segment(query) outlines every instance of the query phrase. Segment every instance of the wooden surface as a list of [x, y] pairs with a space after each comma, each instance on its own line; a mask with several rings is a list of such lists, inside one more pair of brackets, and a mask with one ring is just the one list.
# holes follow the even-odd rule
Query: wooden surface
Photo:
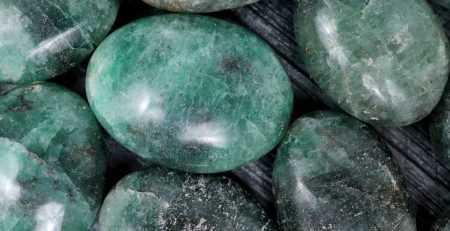
[[[442, 213], [450, 203], [450, 169], [437, 160], [430, 144], [428, 131], [427, 118], [419, 123], [411, 126], [400, 128], [375, 128], [383, 139], [390, 147], [404, 175], [412, 206], [417, 214], [418, 230], [428, 230], [438, 215]], [[289, 0], [262, 0], [261, 2], [245, 7], [233, 10], [210, 14], [212, 16], [230, 20], [249, 28], [269, 43], [279, 55], [291, 79], [295, 96], [295, 108], [293, 118], [294, 119], [307, 112], [319, 109], [330, 109], [339, 110], [320, 90], [310, 79], [298, 54], [293, 31], [293, 2]], [[275, 212], [273, 201], [271, 179], [271, 173], [274, 156], [273, 152], [258, 161], [227, 174], [239, 181], [263, 206], [274, 218]], [[138, 158], [109, 137], [104, 140], [109, 150], [108, 159], [107, 188], [111, 187], [124, 176], [129, 173], [151, 165], [143, 160]], [[146, 5], [138, 0], [123, 0], [115, 29], [137, 18], [160, 12]], [[78, 67], [53, 81], [66, 85], [84, 96], [84, 75], [87, 61]], [[449, 12], [442, 8], [435, 5], [434, 9], [439, 13], [446, 23], [446, 29], [450, 28]]]

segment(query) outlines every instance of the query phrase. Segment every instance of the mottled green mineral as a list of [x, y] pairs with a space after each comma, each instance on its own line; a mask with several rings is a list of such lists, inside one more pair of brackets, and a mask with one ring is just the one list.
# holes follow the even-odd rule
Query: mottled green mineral
[[90, 205], [93, 212], [99, 209], [103, 191], [104, 175], [106, 168], [106, 163], [102, 141], [102, 136], [100, 128], [88, 104], [78, 95], [56, 84], [50, 83], [36, 83], [31, 85], [21, 86], [9, 91], [7, 94], [0, 96], [0, 137], [5, 137], [20, 143], [29, 151], [35, 154], [48, 165], [59, 169], [66, 175], [77, 191], [83, 194], [84, 200]]
[[231, 230], [248, 231], [258, 230], [263, 231], [275, 230], [273, 224], [260, 207], [234, 182], [224, 177], [218, 176], [205, 176], [179, 172], [160, 168], [152, 168], [146, 171], [133, 173], [120, 181], [108, 195], [102, 207], [99, 217], [99, 225], [100, 231], [138, 230], [194, 230], [198, 231], [209, 230], [227, 231]]
[[182, 0], [184, 1], [176, 0], [142, 0], [145, 2], [157, 8], [163, 9], [176, 12], [181, 12], [202, 13], [219, 11], [227, 9], [235, 8], [253, 3], [259, 0]]
[[70, 178], [66, 175], [65, 171], [56, 166], [47, 163], [36, 155], [28, 151], [25, 146], [5, 138], [0, 138], [0, 230], [30, 230], [43, 231], [56, 230], [79, 231], [88, 231], [94, 221], [97, 212], [91, 208], [83, 194], [81, 194]]
[[282, 137], [288, 125], [292, 109], [292, 93], [289, 80], [277, 57], [267, 44], [244, 28], [225, 21], [197, 15], [169, 14], [142, 19], [128, 25], [115, 32], [103, 42], [93, 55], [88, 68], [86, 89], [89, 102], [99, 121], [110, 134], [123, 145], [140, 156], [170, 168], [202, 173], [227, 171], [257, 159], [272, 149]]
[[22, 0], [0, 0], [0, 82], [21, 83], [48, 79], [65, 72], [89, 56], [94, 49], [108, 33], [115, 19], [118, 9], [118, 0], [40, 0], [36, 1]]
[[385, 145], [380, 142], [368, 126], [344, 114], [323, 111], [309, 114], [295, 121], [279, 147], [274, 166], [274, 188], [277, 208], [278, 222], [283, 230], [415, 230], [415, 219], [410, 214], [407, 207], [406, 192], [403, 186], [401, 177], [397, 171]]
[[430, 113], [439, 101], [447, 81], [449, 70], [448, 45], [447, 38], [440, 24], [426, 1], [420, 0], [399, 1], [395, 0], [355, 0], [337, 1], [315, 0], [297, 0], [295, 23], [297, 41], [301, 49], [302, 58], [313, 79], [342, 109], [359, 119], [375, 125], [388, 126], [398, 126], [410, 124], [423, 118]]

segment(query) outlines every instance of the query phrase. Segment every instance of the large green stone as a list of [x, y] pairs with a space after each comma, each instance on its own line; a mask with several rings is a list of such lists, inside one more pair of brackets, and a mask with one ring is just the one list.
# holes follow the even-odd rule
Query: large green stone
[[107, 196], [100, 212], [99, 219], [99, 231], [142, 230], [231, 230], [247, 231], [262, 230], [266, 231], [275, 230], [272, 222], [265, 214], [261, 207], [257, 204], [235, 183], [225, 177], [217, 176], [205, 176], [179, 172], [156, 167], [142, 172], [136, 172], [122, 179]]
[[94, 49], [102, 40], [110, 29], [115, 19], [118, 9], [118, 0], [13, 0], [0, 0], [0, 57], [0, 82], [21, 83], [48, 79], [63, 73], [89, 56]]
[[253, 3], [259, 0], [189, 0], [185, 1], [175, 0], [142, 0], [145, 2], [157, 8], [163, 9], [176, 12], [188, 12], [195, 13], [193, 12], [202, 13], [219, 11], [227, 9], [235, 8]]
[[2, 167], [0, 169], [0, 230], [34, 230], [38, 231], [57, 230], [78, 231], [89, 230], [95, 218], [96, 214], [90, 207], [86, 200], [62, 169], [48, 164], [36, 155], [27, 151], [27, 149], [22, 145], [5, 138], [0, 138], [0, 162]]
[[435, 151], [439, 158], [445, 162], [450, 165], [450, 85], [448, 86], [438, 106], [433, 113], [430, 123], [430, 134], [433, 146]]
[[344, 114], [323, 111], [309, 114], [295, 121], [279, 147], [274, 166], [274, 187], [277, 209], [278, 221], [283, 230], [415, 230], [415, 219], [408, 212], [406, 197], [406, 192], [403, 186], [403, 181], [397, 170], [385, 145], [380, 142], [368, 126]]
[[78, 190], [82, 193], [86, 201], [94, 210], [99, 209], [103, 191], [104, 175], [106, 168], [106, 163], [102, 141], [102, 135], [98, 123], [88, 105], [80, 96], [60, 86], [50, 83], [36, 83], [31, 85], [17, 87], [4, 95], [0, 96], [0, 137], [6, 137], [23, 145], [31, 152], [36, 154], [49, 165], [55, 168], [59, 168], [64, 171]]
[[297, 41], [301, 49], [302, 58], [315, 82], [345, 111], [359, 119], [375, 125], [390, 126], [406, 125], [417, 121], [429, 114], [439, 101], [446, 84], [449, 70], [448, 41], [441, 27], [426, 1], [420, 0], [399, 1], [395, 0], [356, 0], [336, 1], [314, 0], [297, 0], [295, 23]]
[[116, 31], [101, 44], [92, 57], [88, 68], [86, 88], [88, 99], [93, 110], [100, 122], [113, 137], [130, 150], [145, 158], [171, 168], [201, 173], [226, 171], [235, 168], [260, 157], [272, 149], [282, 137], [287, 127], [292, 109], [292, 93], [289, 80], [278, 59], [269, 46], [244, 28], [227, 22], [203, 16], [172, 14], [151, 17], [134, 22]]

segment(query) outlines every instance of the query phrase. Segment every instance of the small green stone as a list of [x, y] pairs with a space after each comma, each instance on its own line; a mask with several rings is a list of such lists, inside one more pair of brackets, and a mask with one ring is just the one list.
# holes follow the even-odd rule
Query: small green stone
[[165, 166], [186, 171], [205, 173], [226, 171], [238, 167], [258, 158], [270, 151], [281, 139], [288, 125], [292, 109], [292, 92], [288, 77], [276, 56], [269, 46], [244, 28], [221, 20], [197, 15], [170, 14], [146, 18], [132, 23], [115, 32], [103, 42], [93, 55], [88, 68], [86, 88], [88, 99], [94, 112], [102, 125], [113, 137], [130, 150], [143, 157]]
[[0, 0], [0, 57], [0, 82], [7, 83], [23, 83], [49, 79], [65, 72], [89, 56], [94, 49], [107, 34], [114, 22], [118, 9], [118, 0], [45, 0], [33, 1], [27, 0]]
[[430, 132], [431, 138], [435, 151], [439, 158], [449, 165], [450, 165], [450, 87], [448, 87], [444, 93], [443, 97], [433, 113], [430, 124]]
[[385, 145], [379, 141], [370, 128], [357, 120], [343, 114], [323, 111], [310, 114], [295, 121], [278, 150], [273, 172], [275, 193], [279, 223], [283, 230], [415, 230], [415, 220], [408, 211], [405, 191], [402, 178], [397, 171]]
[[36, 83], [31, 85], [18, 87], [0, 96], [0, 137], [6, 137], [23, 145], [31, 152], [37, 155], [52, 167], [62, 169], [81, 193], [93, 210], [99, 210], [103, 191], [104, 175], [106, 168], [106, 162], [100, 127], [88, 105], [80, 96], [60, 86], [50, 83]]
[[224, 177], [218, 176], [205, 176], [174, 171], [156, 167], [142, 172], [136, 172], [122, 179], [108, 195], [105, 200], [99, 215], [99, 231], [142, 230], [233, 230], [247, 231], [262, 230], [266, 231], [275, 230], [271, 221], [265, 214], [261, 207], [256, 203], [234, 182]]
[[36, 155], [27, 151], [24, 146], [5, 138], [0, 138], [0, 162], [2, 166], [0, 169], [0, 230], [56, 230], [79, 231], [89, 230], [94, 221], [96, 214], [90, 207], [83, 196], [72, 183], [71, 179], [60, 168], [48, 164]]
[[175, 0], [142, 0], [145, 2], [157, 8], [175, 12], [182, 12], [201, 13], [212, 12], [235, 8], [253, 3], [259, 0], [189, 0], [185, 1]]
[[315, 82], [346, 112], [367, 123], [384, 126], [399, 126], [413, 123], [427, 116], [437, 104], [441, 96], [447, 81], [449, 71], [448, 42], [445, 34], [434, 14], [426, 1], [420, 0], [399, 1], [395, 0], [356, 0], [336, 1], [314, 0], [296, 0], [298, 4], [295, 19], [297, 40], [301, 50], [302, 58]]

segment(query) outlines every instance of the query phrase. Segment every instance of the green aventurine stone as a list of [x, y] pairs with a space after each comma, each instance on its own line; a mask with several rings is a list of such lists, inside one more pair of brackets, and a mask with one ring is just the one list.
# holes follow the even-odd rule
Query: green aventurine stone
[[450, 165], [450, 87], [447, 88], [438, 106], [433, 113], [430, 124], [430, 134], [434, 149], [439, 158], [445, 162]]
[[88, 99], [93, 110], [100, 122], [113, 137], [130, 150], [145, 158], [171, 168], [200, 173], [227, 171], [247, 163], [260, 157], [272, 149], [282, 137], [287, 127], [292, 109], [292, 93], [289, 80], [278, 59], [269, 46], [247, 30], [231, 23], [203, 16], [193, 15], [172, 14], [151, 17], [134, 22], [116, 31], [101, 44], [92, 57], [88, 68], [86, 88]]
[[176, 12], [188, 12], [195, 13], [193, 12], [201, 13], [212, 12], [235, 8], [253, 3], [259, 0], [189, 0], [185, 1], [175, 0], [142, 0], [145, 2], [157, 8], [163, 9]]
[[99, 215], [99, 231], [140, 230], [220, 230], [226, 231], [231, 230], [249, 231], [260, 230], [269, 231], [275, 229], [271, 221], [265, 214], [261, 207], [256, 203], [234, 182], [224, 177], [218, 176], [205, 176], [174, 171], [157, 167], [141, 172], [136, 172], [122, 179], [108, 195], [105, 200]]
[[63, 73], [89, 56], [94, 49], [108, 33], [115, 19], [118, 9], [118, 0], [41, 0], [37, 1], [21, 0], [0, 0], [0, 82], [15, 83], [22, 83], [48, 79]]
[[37, 83], [27, 86], [21, 86], [9, 91], [7, 94], [0, 96], [0, 137], [6, 137], [23, 145], [31, 152], [36, 154], [50, 166], [62, 169], [81, 193], [93, 210], [99, 209], [103, 191], [104, 175], [106, 168], [106, 162], [102, 140], [102, 135], [98, 123], [88, 105], [80, 96], [60, 86], [50, 83]]
[[57, 230], [78, 231], [89, 230], [94, 221], [96, 214], [90, 207], [83, 196], [72, 183], [70, 178], [60, 168], [48, 164], [36, 155], [27, 151], [27, 149], [22, 145], [5, 138], [0, 138], [0, 162], [2, 167], [0, 169], [0, 230], [35, 230], [39, 231], [48, 230]]
[[415, 219], [408, 212], [406, 197], [406, 192], [403, 187], [402, 178], [396, 170], [387, 148], [376, 137], [371, 129], [362, 123], [346, 115], [332, 112], [317, 112], [305, 116], [297, 120], [291, 127], [278, 150], [273, 172], [274, 182], [274, 187], [278, 216], [278, 221], [283, 230], [415, 230]]
[[419, 120], [429, 114], [439, 101], [447, 81], [449, 68], [448, 43], [446, 36], [426, 1], [418, 0], [403, 1], [393, 0], [364, 1], [358, 0], [335, 1], [315, 0], [297, 0], [295, 24], [297, 41], [301, 49], [302, 58], [315, 82], [344, 110], [359, 119], [375, 125], [388, 126], [397, 126], [410, 124]]

